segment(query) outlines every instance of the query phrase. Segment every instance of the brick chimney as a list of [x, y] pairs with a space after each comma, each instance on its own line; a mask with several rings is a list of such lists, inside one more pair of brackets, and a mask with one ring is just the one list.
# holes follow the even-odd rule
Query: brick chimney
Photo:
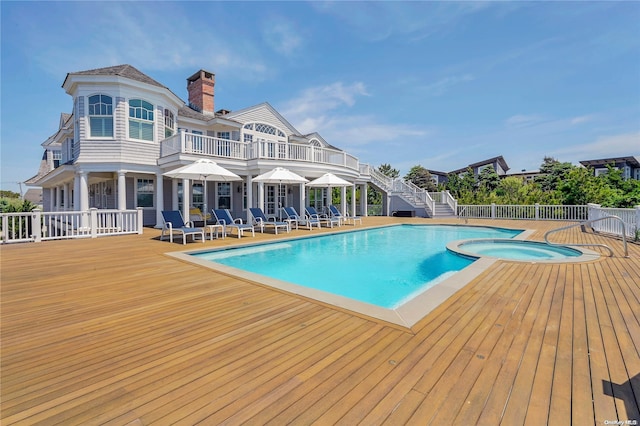
[[187, 79], [188, 101], [191, 108], [208, 115], [214, 115], [214, 96], [215, 74], [201, 69], [193, 75]]

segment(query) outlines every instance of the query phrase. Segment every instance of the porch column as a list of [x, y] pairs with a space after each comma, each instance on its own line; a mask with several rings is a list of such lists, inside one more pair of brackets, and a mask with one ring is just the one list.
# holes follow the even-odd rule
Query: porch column
[[177, 179], [172, 179], [172, 210], [178, 210], [179, 208], [179, 196], [178, 192], [179, 188], [179, 183]]
[[69, 182], [66, 182], [63, 187], [64, 188], [62, 196], [63, 196], [63, 204], [65, 208], [65, 210], [71, 210], [71, 200], [70, 193], [71, 191]]
[[57, 192], [55, 187], [50, 187], [52, 188], [48, 188], [49, 194], [50, 195], [48, 201], [49, 207], [48, 211], [55, 211], [56, 206], [55, 203], [56, 192]]
[[185, 222], [189, 222], [189, 214], [191, 197], [190, 196], [190, 179], [182, 179], [183, 193], [183, 208], [182, 212]]
[[79, 194], [78, 197], [79, 204], [76, 210], [83, 212], [85, 212], [81, 215], [80, 224], [82, 228], [87, 228], [90, 222], [89, 217], [89, 205], [88, 182], [88, 176], [87, 172], [83, 171], [79, 171], [77, 175], [78, 189]]
[[117, 171], [117, 210], [126, 210], [126, 177], [124, 171]]
[[265, 207], [264, 192], [264, 182], [259, 182], [258, 187], [258, 207], [259, 207], [263, 209], [263, 211], [266, 211]]
[[361, 196], [360, 201], [361, 209], [361, 213], [360, 215], [364, 217], [368, 216], [368, 184], [364, 183], [361, 187]]
[[351, 216], [354, 217], [356, 216], [356, 205], [357, 201], [356, 196], [357, 190], [357, 186], [354, 182], [354, 184], [351, 189], [352, 189], [352, 193], [351, 212]]
[[300, 217], [304, 217], [305, 213], [306, 201], [306, 188], [304, 183], [300, 183], [299, 185], [300, 189], [300, 204], [299, 208], [298, 213]]
[[252, 179], [253, 179], [252, 175], [248, 175], [245, 180], [246, 186], [246, 196], [247, 202], [246, 207], [247, 211], [250, 208], [254, 207], [253, 204], [253, 196]]
[[[74, 178], [74, 185], [73, 202], [73, 206], [74, 210], [78, 211], [80, 208], [80, 179], [79, 174], [76, 173], [76, 174]], [[59, 203], [58, 206], [59, 208]]]
[[61, 211], [62, 197], [62, 193], [61, 188], [60, 186], [56, 186], [55, 189], [55, 206], [56, 206], [55, 210], [57, 211]]
[[346, 194], [346, 186], [342, 186], [341, 189], [341, 200], [340, 211], [342, 215], [346, 215], [346, 203], [347, 199]]
[[156, 208], [156, 223], [155, 228], [162, 228], [163, 220], [162, 216], [162, 212], [164, 209], [164, 199], [163, 178], [162, 171], [158, 171], [156, 174], [156, 204], [155, 202]]
[[79, 179], [79, 206], [78, 210], [83, 211], [88, 211], [89, 207], [88, 182], [88, 176], [87, 172], [81, 171], [78, 173]]

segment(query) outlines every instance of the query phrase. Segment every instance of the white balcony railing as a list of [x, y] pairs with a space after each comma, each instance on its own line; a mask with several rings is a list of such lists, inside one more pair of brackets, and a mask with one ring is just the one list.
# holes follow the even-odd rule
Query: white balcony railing
[[103, 236], [131, 234], [143, 234], [142, 209], [130, 210], [101, 210], [93, 208], [87, 211], [43, 212], [36, 210], [32, 212], [14, 213], [0, 213], [1, 237], [1, 243], [22, 242], [38, 242], [46, 240], [84, 238], [95, 238]]
[[265, 140], [246, 142], [236, 141], [189, 133], [181, 132], [162, 141], [160, 156], [164, 157], [174, 154], [180, 153], [232, 159], [248, 160], [257, 159], [269, 159], [291, 161], [298, 161], [341, 166], [355, 170], [359, 169], [359, 163], [357, 158], [343, 151], [307, 145]]

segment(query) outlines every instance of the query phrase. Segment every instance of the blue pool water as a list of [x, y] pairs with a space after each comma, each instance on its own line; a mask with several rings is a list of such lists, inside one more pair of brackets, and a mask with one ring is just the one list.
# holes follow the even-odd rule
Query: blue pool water
[[199, 258], [303, 286], [313, 288], [387, 308], [393, 308], [469, 265], [473, 260], [446, 251], [446, 244], [453, 240], [477, 238], [511, 238], [522, 231], [482, 227], [426, 225], [401, 225], [263, 244], [247, 247], [192, 254]]

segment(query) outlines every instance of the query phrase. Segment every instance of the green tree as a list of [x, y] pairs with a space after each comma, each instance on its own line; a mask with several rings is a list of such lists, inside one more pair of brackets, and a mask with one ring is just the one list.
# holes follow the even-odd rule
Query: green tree
[[478, 184], [480, 188], [488, 192], [491, 192], [498, 188], [500, 182], [500, 178], [496, 172], [493, 167], [485, 167], [480, 171], [478, 178]]
[[398, 169], [392, 168], [390, 164], [384, 163], [386, 164], [382, 164], [378, 167], [378, 171], [389, 177], [394, 178], [398, 178], [400, 173]]
[[540, 176], [536, 177], [535, 182], [538, 183], [543, 191], [555, 191], [560, 183], [564, 180], [568, 173], [576, 167], [567, 162], [562, 163], [551, 157], [545, 157], [540, 167]]
[[6, 190], [0, 190], [0, 198], [6, 198], [15, 199], [20, 198], [20, 194], [12, 191]]
[[428, 191], [436, 191], [436, 186], [432, 179], [430, 172], [425, 168], [419, 165], [415, 165], [417, 166], [413, 166], [404, 178], [407, 182], [408, 180], [420, 188], [424, 189]]

